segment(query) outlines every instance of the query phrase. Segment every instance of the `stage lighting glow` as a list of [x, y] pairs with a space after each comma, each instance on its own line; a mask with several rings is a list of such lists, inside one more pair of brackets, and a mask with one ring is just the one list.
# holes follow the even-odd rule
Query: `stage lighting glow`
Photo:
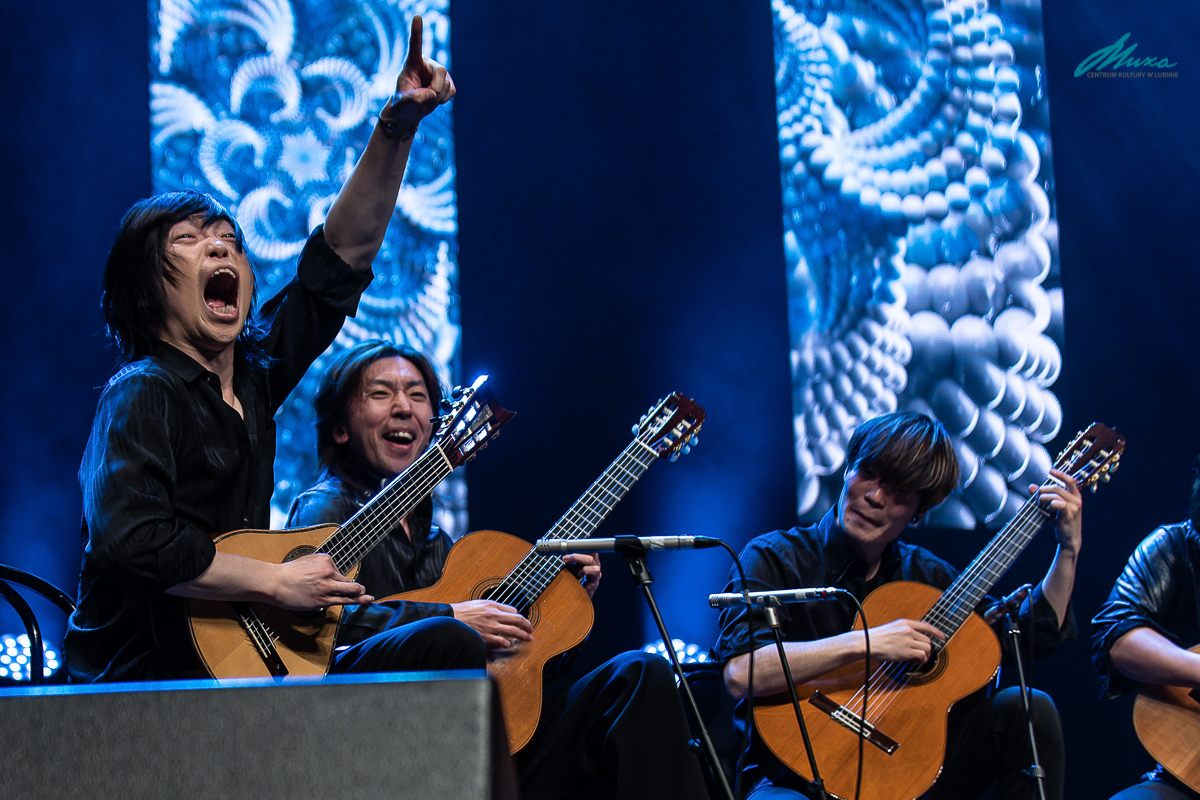
[[925, 520], [940, 527], [998, 526], [1012, 517], [1032, 483], [1041, 483], [1051, 461], [1043, 445], [1058, 434], [1063, 414], [1051, 387], [1061, 371], [1062, 322], [1047, 103], [1042, 87], [1043, 53], [1039, 0], [873, 0], [773, 0], [779, 140], [788, 277], [799, 515], [814, 520], [838, 497], [847, 441], [860, 422], [897, 409], [917, 410], [940, 419], [952, 434], [966, 481]]
[[[151, 0], [151, 112], [154, 191], [190, 188], [209, 192], [228, 206], [243, 230], [264, 298], [286, 283], [309, 231], [323, 220], [338, 190], [364, 148], [376, 116], [392, 93], [406, 54], [412, 16], [423, 16], [425, 53], [450, 68], [448, 0]], [[376, 278], [362, 298], [356, 318], [348, 319], [331, 350], [317, 360], [279, 413], [272, 524], [281, 527], [292, 498], [315, 480], [317, 470], [311, 401], [330, 354], [365, 339], [380, 338], [410, 345], [430, 355], [443, 369], [438, 379], [449, 386], [458, 383], [460, 328], [457, 322], [457, 222], [453, 128], [450, 106], [443, 106], [423, 122], [413, 144], [406, 177], [387, 236], [373, 266]], [[440, 485], [436, 522], [455, 536], [466, 529], [465, 484], [457, 473]]]
[[[28, 682], [30, 678], [30, 641], [27, 634], [13, 635], [4, 633], [0, 638], [0, 680]], [[62, 666], [57, 653], [43, 643], [43, 676], [48, 679]]]
[[[687, 643], [675, 637], [672, 641], [673, 648], [680, 663], [698, 663], [707, 662], [709, 659], [707, 650], [695, 644]], [[644, 652], [658, 655], [665, 659], [671, 661], [664, 642], [661, 639], [646, 645], [642, 648]]]

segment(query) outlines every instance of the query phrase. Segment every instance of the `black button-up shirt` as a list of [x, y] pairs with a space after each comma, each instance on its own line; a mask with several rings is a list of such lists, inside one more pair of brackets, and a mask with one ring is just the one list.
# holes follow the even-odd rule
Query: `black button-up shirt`
[[[828, 586], [845, 589], [862, 601], [874, 588], [898, 580], [919, 582], [944, 591], [958, 575], [958, 570], [923, 548], [894, 540], [885, 548], [877, 574], [869, 583], [866, 578], [867, 566], [839, 525], [835, 506], [816, 525], [764, 534], [750, 541], [740, 556], [746, 575], [746, 589], [751, 592]], [[855, 609], [851, 603], [834, 601], [785, 605], [778, 611], [784, 641], [813, 641], [845, 633], [853, 627]], [[1022, 655], [1031, 650], [1035, 658], [1051, 653], [1062, 640], [1076, 637], [1073, 611], [1060, 626], [1052, 605], [1043, 596], [1039, 585], [1021, 607]], [[712, 654], [723, 661], [774, 643], [774, 634], [768, 629], [761, 606], [748, 612], [743, 605], [721, 612], [721, 635]], [[775, 784], [801, 790], [800, 780], [755, 739], [744, 776], [753, 786], [765, 776]], [[735, 569], [725, 592], [743, 591]], [[737, 705], [736, 723], [742, 727], [746, 704], [744, 700]], [[1007, 660], [1012, 641], [1004, 635], [999, 639]], [[754, 614], [754, 639], [749, 638], [749, 614]], [[989, 596], [980, 605], [981, 612], [995, 602]], [[868, 620], [871, 626], [891, 620]]]
[[296, 277], [257, 312], [265, 333], [262, 345], [272, 364], [264, 374], [238, 361], [233, 386], [245, 418], [223, 401], [218, 377], [175, 348], [163, 343], [152, 354], [119, 370], [103, 389], [79, 475], [83, 496], [83, 558], [77, 609], [70, 619], [65, 645], [70, 678], [78, 682], [159, 679], [172, 677], [162, 654], [157, 653], [150, 623], [151, 600], [167, 589], [197, 577], [208, 568], [216, 552], [210, 537], [231, 530], [268, 527], [275, 447], [274, 414], [314, 360], [333, 340], [347, 315], [354, 315], [360, 294], [370, 282], [372, 274], [355, 272], [326, 244], [320, 228], [310, 238], [300, 258]]

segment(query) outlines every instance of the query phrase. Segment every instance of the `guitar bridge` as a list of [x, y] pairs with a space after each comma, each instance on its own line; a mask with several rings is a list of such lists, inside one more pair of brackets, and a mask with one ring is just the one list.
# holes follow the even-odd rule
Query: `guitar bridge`
[[872, 724], [864, 720], [862, 716], [835, 702], [817, 690], [813, 694], [808, 701], [823, 712], [829, 715], [831, 719], [852, 731], [856, 736], [860, 736], [887, 754], [892, 755], [899, 747], [898, 743], [882, 733]]
[[288, 675], [289, 671], [279, 655], [269, 629], [259, 618], [250, 604], [238, 602], [232, 604], [243, 627], [271, 675], [278, 678]]

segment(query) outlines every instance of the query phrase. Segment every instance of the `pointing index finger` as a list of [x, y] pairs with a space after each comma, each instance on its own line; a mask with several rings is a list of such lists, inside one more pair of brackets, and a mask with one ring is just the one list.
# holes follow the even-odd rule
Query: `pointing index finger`
[[411, 26], [408, 51], [405, 64], [405, 69], [418, 69], [423, 66], [423, 21], [420, 15], [414, 15]]

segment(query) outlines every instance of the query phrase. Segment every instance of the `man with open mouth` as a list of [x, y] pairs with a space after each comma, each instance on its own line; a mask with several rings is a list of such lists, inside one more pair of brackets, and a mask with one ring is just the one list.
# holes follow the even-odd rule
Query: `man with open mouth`
[[[123, 219], [105, 267], [102, 304], [109, 332], [120, 352], [120, 368], [103, 390], [81, 468], [84, 550], [77, 611], [71, 616], [65, 647], [72, 682], [151, 680], [180, 677], [170, 654], [156, 644], [151, 627], [151, 607], [164, 593], [188, 598], [259, 602], [299, 611], [372, 600], [361, 585], [340, 573], [329, 556], [316, 554], [277, 564], [216, 551], [210, 536], [239, 529], [268, 528], [275, 440], [273, 416], [314, 359], [331, 343], [372, 278], [370, 267], [382, 243], [398, 195], [413, 138], [421, 120], [454, 95], [454, 85], [444, 67], [422, 56], [422, 19], [414, 16], [406, 62], [358, 163], [300, 256], [295, 278], [253, 316], [254, 279], [241, 232], [230, 213], [209, 195], [187, 191], [161, 195], [136, 203]], [[474, 653], [467, 662], [448, 666], [478, 666]]]
[[[688, 725], [668, 661], [656, 655], [633, 650], [616, 656], [546, 701], [532, 738], [514, 757], [520, 791], [525, 800], [547, 800], [583, 796], [585, 787], [617, 800], [704, 800], [708, 797], [697, 756], [690, 750]], [[431, 419], [440, 407], [442, 395], [433, 364], [422, 353], [384, 341], [367, 341], [339, 353], [326, 368], [314, 400], [318, 454], [324, 470], [318, 483], [295, 498], [287, 527], [346, 522], [425, 451], [433, 435]], [[397, 600], [347, 607], [337, 634], [338, 662], [372, 668], [378, 651], [369, 644], [385, 631], [435, 641], [445, 637], [458, 646], [462, 638], [500, 658], [534, 639], [533, 626], [515, 607], [488, 598], [449, 603]], [[433, 502], [427, 497], [363, 557], [356, 578], [375, 597], [389, 597], [432, 586], [441, 579], [452, 542], [448, 534], [432, 524]], [[592, 597], [602, 576], [596, 555], [573, 554], [564, 557]], [[550, 662], [546, 671], [561, 674], [563, 663]]]

